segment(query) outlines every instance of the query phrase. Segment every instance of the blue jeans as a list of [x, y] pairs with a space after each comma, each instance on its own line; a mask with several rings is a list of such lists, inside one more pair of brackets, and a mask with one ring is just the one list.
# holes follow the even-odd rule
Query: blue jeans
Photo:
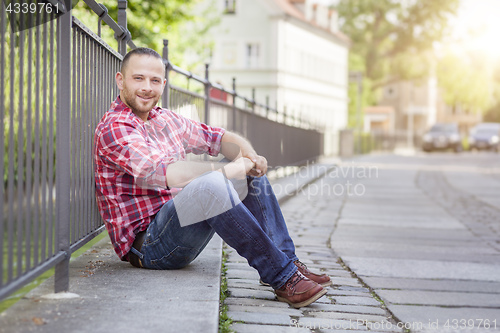
[[[131, 250], [140, 257], [143, 267], [153, 269], [179, 269], [189, 264], [201, 253], [215, 232], [229, 245], [248, 261], [249, 265], [255, 268], [264, 282], [268, 283], [274, 288], [280, 288], [298, 270], [293, 262], [298, 259], [279, 206], [267, 177], [247, 177], [248, 194], [240, 201], [234, 187], [233, 183], [229, 181], [219, 172], [210, 172], [196, 179], [186, 186], [176, 198], [165, 203], [148, 227], [146, 237], [140, 252], [135, 249]], [[184, 205], [191, 210], [206, 212], [208, 218], [200, 222], [181, 226], [177, 211]], [[211, 212], [219, 208], [218, 215], [214, 216]], [[221, 205], [229, 208], [220, 213]]]

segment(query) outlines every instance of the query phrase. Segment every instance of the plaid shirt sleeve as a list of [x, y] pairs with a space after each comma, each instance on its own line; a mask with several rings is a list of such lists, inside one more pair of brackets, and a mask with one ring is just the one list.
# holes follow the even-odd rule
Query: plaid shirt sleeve
[[159, 187], [166, 188], [166, 171], [168, 164], [174, 163], [177, 160], [175, 156], [168, 156], [153, 143], [154, 138], [147, 138], [129, 123], [114, 122], [110, 126], [109, 130], [104, 132], [101, 137], [100, 150], [102, 157], [106, 159], [124, 172], [134, 177], [135, 184], [140, 187]]
[[221, 143], [222, 137], [225, 132], [224, 128], [213, 127], [194, 120], [188, 119], [172, 112], [172, 117], [181, 124], [182, 132], [180, 135], [184, 149], [186, 154], [192, 153], [197, 155], [207, 153], [212, 156], [216, 156], [219, 154], [221, 147]]

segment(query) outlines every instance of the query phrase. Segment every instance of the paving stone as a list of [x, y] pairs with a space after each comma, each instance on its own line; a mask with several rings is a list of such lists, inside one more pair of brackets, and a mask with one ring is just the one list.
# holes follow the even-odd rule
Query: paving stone
[[427, 290], [450, 291], [472, 292], [485, 293], [500, 293], [500, 283], [496, 282], [474, 281], [446, 280], [436, 280], [404, 278], [390, 278], [386, 277], [382, 278], [376, 277], [364, 277], [363, 281], [375, 289], [394, 289]]
[[259, 280], [251, 279], [246, 279], [235, 277], [231, 277], [233, 278], [227, 278], [228, 285], [229, 283], [240, 284], [247, 284], [252, 285], [261, 284], [257, 281]]
[[384, 315], [368, 315], [356, 313], [347, 313], [333, 312], [311, 312], [309, 316], [320, 318], [333, 319], [352, 320], [356, 320], [370, 322], [389, 322], [388, 318]]
[[249, 289], [233, 288], [228, 289], [230, 293], [230, 297], [243, 298], [251, 298], [269, 300], [275, 300], [275, 295], [273, 291], [255, 290]]
[[486, 307], [500, 307], [500, 298], [498, 294], [472, 293], [447, 292], [433, 291], [398, 290], [397, 290], [379, 290], [378, 293], [380, 297], [389, 302], [395, 304], [430, 305], [453, 306]]
[[235, 322], [239, 322], [259, 324], [278, 325], [291, 325], [291, 320], [290, 316], [286, 314], [272, 313], [266, 313], [244, 312], [238, 312], [228, 311], [228, 316]]
[[229, 289], [238, 288], [254, 290], [268, 291], [272, 292], [273, 289], [271, 287], [253, 283], [248, 283], [238, 282], [238, 279], [232, 279], [228, 280], [228, 287]]
[[334, 286], [346, 286], [363, 287], [357, 279], [349, 278], [336, 278], [332, 281]]
[[[500, 331], [500, 326], [499, 322], [500, 316], [500, 309], [477, 308], [463, 307], [447, 307], [425, 306], [401, 305], [392, 305], [391, 310], [397, 318], [405, 318], [405, 322], [414, 327], [427, 327], [429, 331], [433, 330], [440, 333], [448, 330], [443, 326], [453, 327], [456, 323], [460, 326], [460, 320], [465, 320], [466, 324], [470, 319], [475, 332], [496, 332]], [[487, 330], [483, 324], [480, 328], [480, 323], [485, 323], [486, 321], [491, 325]], [[493, 324], [494, 320], [496, 320], [496, 329]], [[458, 322], [453, 321], [458, 319]], [[435, 328], [437, 324], [438, 329]]]
[[240, 333], [257, 333], [255, 332], [262, 333], [310, 333], [310, 330], [305, 328], [300, 328], [292, 326], [263, 325], [253, 324], [248, 324], [234, 323], [231, 327], [235, 332]]
[[471, 280], [495, 282], [500, 282], [500, 265], [496, 265], [477, 263], [422, 260], [415, 260], [383, 258], [365, 258], [342, 256], [343, 259], [356, 274], [362, 278], [365, 276], [385, 276], [389, 277], [439, 279], [455, 279], [458, 277], [463, 280]]
[[368, 329], [362, 324], [361, 324], [355, 320], [344, 320], [330, 319], [310, 317], [300, 317], [297, 326], [312, 329], [318, 329], [322, 331], [329, 329], [341, 330], [339, 329], [352, 330], [361, 330], [365, 331]]
[[330, 296], [324, 295], [316, 301], [315, 302], [315, 303], [322, 304], [334, 304], [335, 302], [335, 300]]
[[352, 291], [367, 292], [371, 292], [370, 291], [369, 289], [364, 287], [350, 286], [339, 286], [335, 288], [339, 290]]
[[368, 297], [372, 298], [373, 296], [368, 292], [353, 291], [345, 290], [341, 290], [337, 289], [329, 288], [326, 295], [333, 296], [351, 296]]
[[350, 330], [352, 329], [347, 330], [329, 329], [323, 329], [322, 328], [321, 333], [348, 333], [363, 332], [367, 332], [366, 329], [362, 328], [364, 329], [354, 330]]
[[226, 273], [226, 277], [229, 279], [230, 278], [252, 279], [257, 281], [261, 278], [256, 270], [251, 271], [235, 269], [228, 269]]
[[313, 303], [307, 307], [307, 312], [320, 311], [346, 312], [350, 313], [371, 314], [380, 315], [384, 315], [387, 313], [381, 307], [363, 306], [361, 305], [357, 306], [353, 305], [335, 304], [327, 304]]
[[224, 302], [225, 304], [230, 305], [256, 306], [261, 307], [269, 308], [273, 307], [278, 308], [289, 308], [290, 306], [286, 303], [275, 300], [268, 300], [248, 298], [238, 298], [228, 297]]
[[239, 305], [228, 305], [228, 310], [232, 312], [242, 312], [265, 313], [272, 313], [285, 314], [291, 316], [301, 316], [302, 312], [300, 309], [296, 309], [292, 307], [284, 308], [273, 307], [257, 306], [253, 306], [247, 305], [249, 306]]
[[334, 297], [335, 299], [337, 304], [356, 305], [378, 306], [382, 304], [373, 298], [366, 297], [346, 296], [336, 296]]
[[337, 278], [350, 278], [352, 277], [350, 272], [343, 270], [326, 269], [326, 270], [320, 272], [322, 272], [336, 279]]

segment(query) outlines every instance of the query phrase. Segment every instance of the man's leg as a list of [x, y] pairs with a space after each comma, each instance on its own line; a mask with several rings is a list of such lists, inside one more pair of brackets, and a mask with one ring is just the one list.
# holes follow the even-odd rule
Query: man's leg
[[[294, 274], [297, 269], [292, 260], [281, 250], [276, 245], [263, 229], [261, 225], [245, 205], [241, 203], [231, 183], [227, 181], [221, 173], [211, 172], [196, 179], [186, 186], [174, 200], [166, 203], [149, 226], [141, 252], [144, 256], [141, 261], [146, 268], [167, 269], [172, 269], [184, 267], [196, 257], [206, 245], [215, 231], [230, 246], [247, 259], [250, 265], [258, 270], [259, 274], [275, 288], [279, 288]], [[190, 211], [197, 217], [201, 212], [211, 217], [203, 221], [181, 227], [184, 223], [180, 221], [179, 216], [186, 216]], [[229, 208], [221, 213], [220, 207]], [[216, 209], [219, 215], [211, 214]]]
[[[245, 205], [252, 213], [260, 223], [263, 229], [273, 241], [279, 249], [285, 253], [297, 266], [300, 272], [310, 279], [326, 287], [332, 284], [330, 277], [325, 274], [318, 274], [311, 271], [302, 263], [299, 260], [295, 253], [295, 247], [293, 241], [289, 235], [286, 224], [276, 197], [266, 176], [256, 178], [248, 176], [248, 196], [242, 201]], [[263, 278], [260, 282], [268, 283]]]
[[298, 260], [295, 251], [295, 247], [293, 241], [289, 235], [287, 227], [279, 204], [267, 177], [248, 177], [248, 194], [242, 202], [249, 210], [259, 223], [262, 228], [280, 250], [284, 252], [292, 261]]
[[[308, 305], [326, 293], [321, 287], [301, 275], [290, 257], [281, 251], [263, 229], [261, 225], [244, 204], [240, 202], [233, 186], [219, 172], [212, 172], [198, 178], [185, 187], [175, 199], [173, 204], [166, 203], [148, 229], [146, 239], [141, 249], [142, 260], [143, 266], [147, 268], [168, 269], [179, 268], [185, 266], [197, 256], [208, 242], [214, 229], [228, 245], [232, 247], [241, 255], [246, 258], [251, 266], [257, 269], [262, 279], [270, 283], [273, 288], [277, 290], [278, 297], [296, 307]], [[209, 217], [204, 221], [180, 227], [178, 215], [179, 210], [204, 211]], [[213, 208], [218, 209], [225, 206], [233, 207], [215, 216], [212, 213]]]

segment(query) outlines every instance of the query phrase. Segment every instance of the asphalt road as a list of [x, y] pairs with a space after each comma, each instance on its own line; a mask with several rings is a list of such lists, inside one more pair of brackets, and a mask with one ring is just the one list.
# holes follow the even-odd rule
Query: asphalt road
[[331, 247], [353, 272], [383, 300], [390, 311], [412, 331], [457, 332], [487, 332], [500, 331], [500, 154], [485, 152], [464, 152], [459, 154], [443, 152], [439, 153], [418, 153], [406, 156], [392, 154], [363, 156], [343, 162], [336, 172], [329, 174], [323, 181], [326, 185], [318, 189], [337, 191], [339, 200], [343, 200], [331, 239]]

